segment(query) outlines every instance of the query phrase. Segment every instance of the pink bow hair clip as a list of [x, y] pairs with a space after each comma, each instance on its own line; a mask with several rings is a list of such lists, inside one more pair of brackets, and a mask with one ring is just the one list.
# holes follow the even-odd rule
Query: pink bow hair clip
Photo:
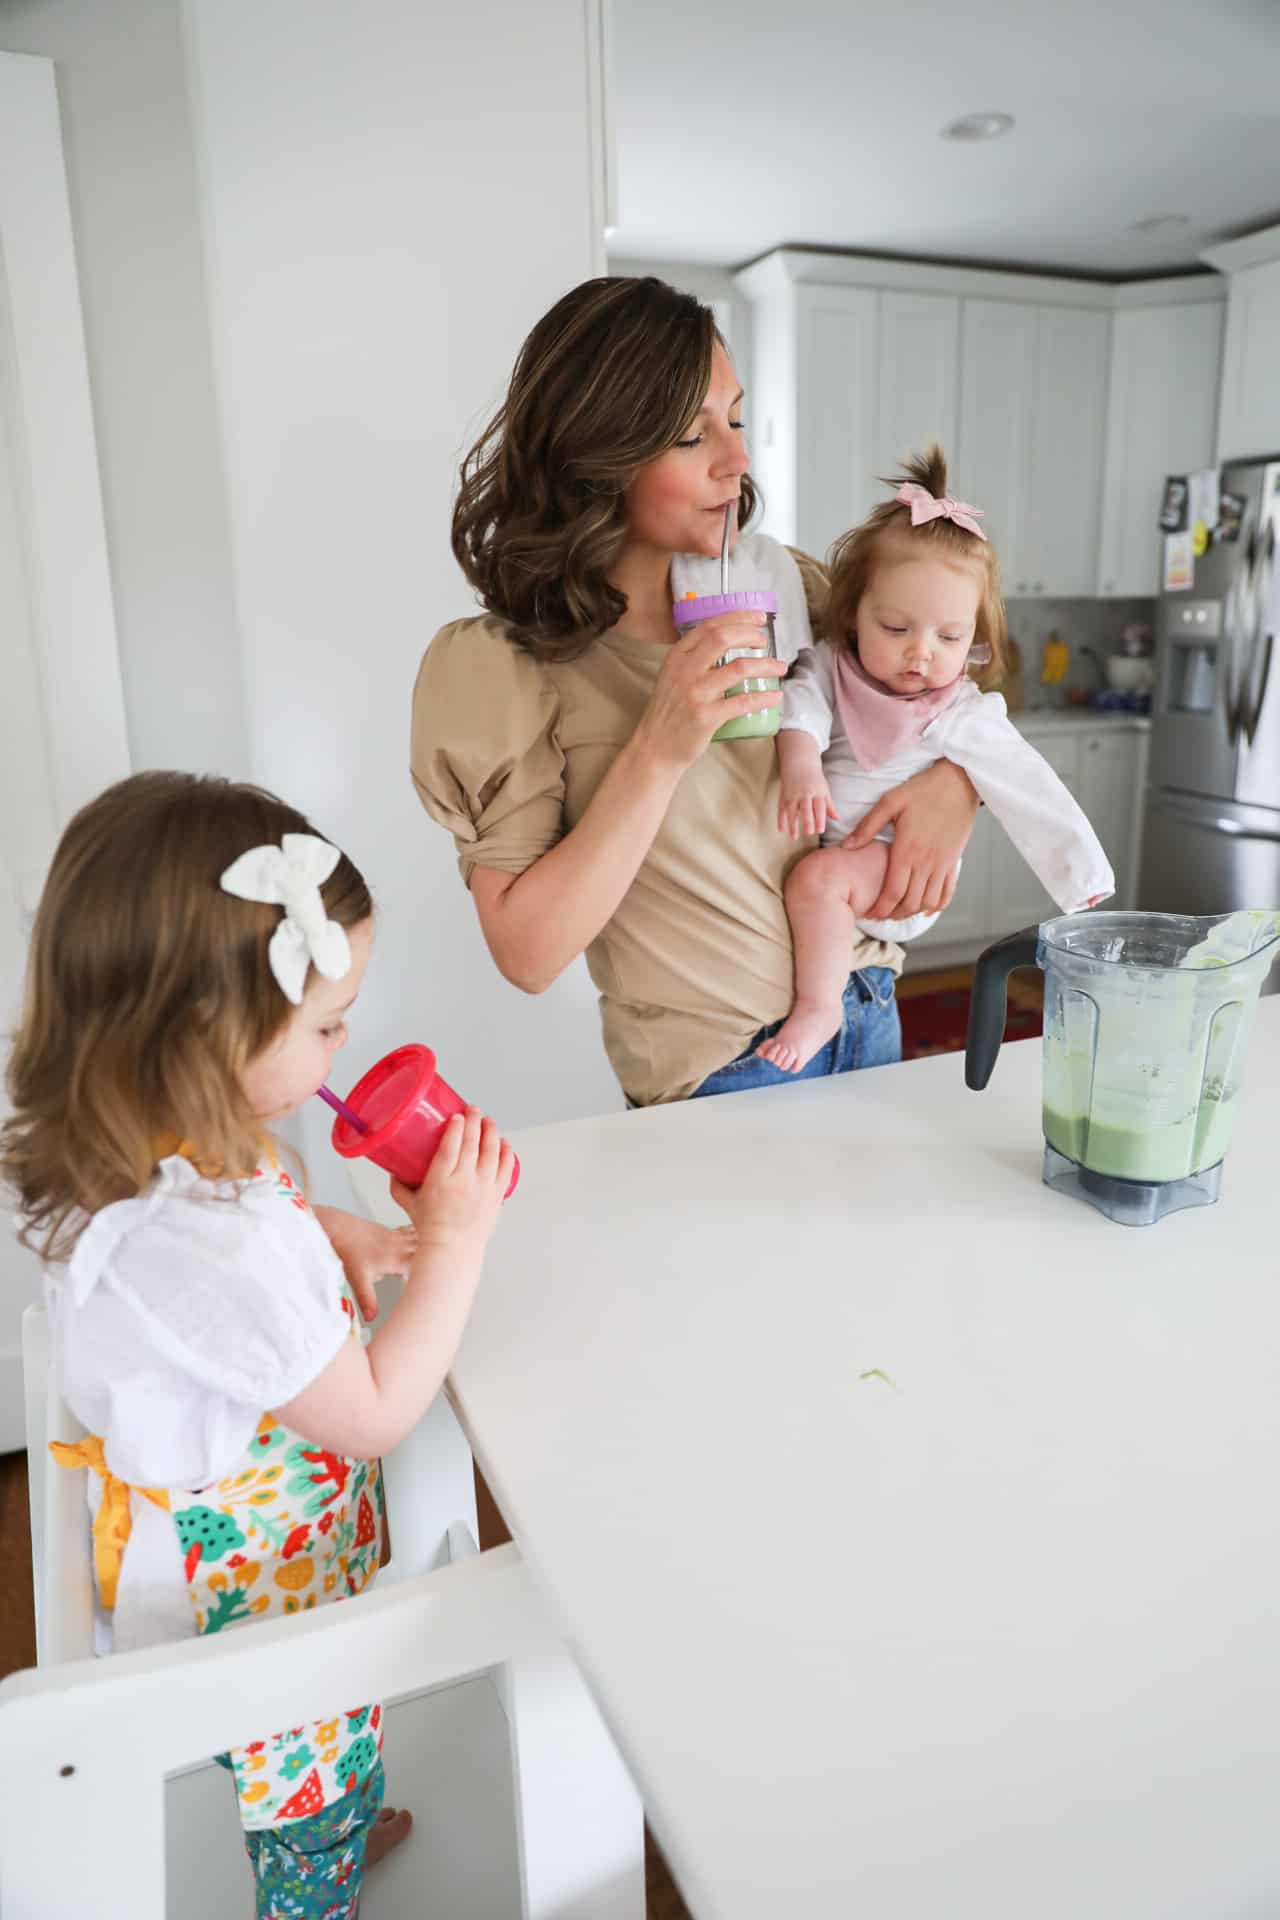
[[905, 482], [895, 496], [897, 501], [910, 507], [912, 527], [928, 523], [938, 518], [945, 518], [985, 541], [987, 537], [978, 522], [983, 516], [982, 509], [949, 496], [935, 497], [919, 483]]

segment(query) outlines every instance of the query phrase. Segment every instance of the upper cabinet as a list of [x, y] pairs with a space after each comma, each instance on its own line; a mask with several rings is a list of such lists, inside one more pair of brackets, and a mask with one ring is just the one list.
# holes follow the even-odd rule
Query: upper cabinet
[[1218, 380], [1222, 349], [1223, 303], [1218, 298], [1190, 304], [1137, 307], [1115, 313], [1113, 326], [1097, 592], [1105, 596], [1152, 596], [1159, 591], [1161, 537], [1158, 522], [1165, 478], [1215, 465]]
[[1094, 309], [978, 299], [964, 300], [961, 425], [953, 464], [956, 489], [984, 508], [986, 529], [999, 552], [1005, 594], [1017, 597], [1076, 597], [1094, 591], [1101, 455], [1104, 434], [1110, 315]]
[[1009, 597], [1147, 596], [1157, 591], [1157, 519], [1164, 476], [1211, 464], [1222, 320], [1222, 296], [1210, 275], [1138, 290], [1003, 273], [780, 250], [737, 276], [754, 309], [753, 393], [748, 402], [753, 469], [764, 486], [766, 530], [817, 555], [887, 495], [879, 480], [897, 470], [904, 456], [938, 438], [948, 452], [950, 491], [981, 506]]
[[1280, 259], [1244, 268], [1231, 273], [1223, 367], [1221, 418], [1218, 442], [1219, 457], [1223, 462], [1277, 453], [1280, 442]]
[[[862, 519], [885, 494], [877, 477], [895, 473], [905, 455], [935, 439], [954, 446], [958, 404], [959, 300], [953, 297], [885, 291], [857, 287], [802, 284], [795, 289], [796, 353], [794, 403], [795, 495], [794, 523], [778, 534], [817, 555], [825, 554], [835, 537]], [[766, 481], [766, 511], [771, 532], [780, 530]], [[759, 329], [755, 357], [757, 367], [763, 347]]]

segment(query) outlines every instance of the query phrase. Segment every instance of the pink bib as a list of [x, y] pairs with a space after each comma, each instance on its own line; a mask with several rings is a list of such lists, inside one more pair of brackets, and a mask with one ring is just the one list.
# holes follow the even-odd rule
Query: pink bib
[[951, 685], [914, 694], [895, 694], [867, 674], [854, 654], [845, 645], [835, 649], [834, 686], [836, 707], [856, 761], [869, 772], [891, 761], [900, 751], [919, 738], [934, 719], [957, 699], [966, 682], [963, 672]]

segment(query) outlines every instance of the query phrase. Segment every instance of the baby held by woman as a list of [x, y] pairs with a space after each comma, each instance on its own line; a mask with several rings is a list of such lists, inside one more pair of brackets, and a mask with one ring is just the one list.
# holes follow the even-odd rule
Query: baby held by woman
[[822, 846], [800, 859], [787, 878], [785, 898], [794, 941], [796, 998], [787, 1020], [757, 1051], [783, 1071], [798, 1072], [838, 1029], [855, 928], [898, 943], [917, 937], [936, 922], [936, 913], [895, 921], [870, 918], [884, 879], [889, 849], [882, 838], [856, 848], [846, 844], [861, 820], [885, 794], [942, 757], [958, 764], [1064, 913], [1095, 905], [1114, 891], [1114, 873], [1091, 825], [1056, 773], [1009, 721], [1003, 697], [988, 689], [1003, 679], [1007, 633], [997, 557], [981, 526], [981, 510], [947, 496], [945, 455], [936, 447], [905, 462], [905, 477], [893, 496], [837, 541], [830, 558], [828, 592], [815, 612], [815, 646], [799, 656], [785, 682], [779, 748], [780, 778], [779, 829], [795, 838], [819, 835]]

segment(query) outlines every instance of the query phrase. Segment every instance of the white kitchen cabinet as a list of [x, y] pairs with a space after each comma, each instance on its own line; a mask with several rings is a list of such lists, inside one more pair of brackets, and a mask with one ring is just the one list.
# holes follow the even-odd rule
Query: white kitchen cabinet
[[1116, 731], [1094, 733], [1081, 740], [1079, 780], [1076, 795], [1089, 818], [1116, 873], [1116, 907], [1133, 906], [1136, 875], [1136, 827], [1140, 817], [1145, 783], [1146, 735]]
[[1218, 440], [1219, 461], [1273, 454], [1280, 448], [1280, 311], [1280, 259], [1232, 271], [1229, 286]]
[[1117, 311], [1113, 324], [1097, 590], [1105, 596], [1150, 597], [1159, 592], [1161, 541], [1158, 519], [1166, 476], [1185, 474], [1214, 465], [1223, 325], [1222, 300], [1202, 301]]
[[1094, 592], [1110, 340], [1112, 315], [1091, 309], [1043, 306], [1037, 308], [1037, 347], [1028, 471], [1028, 551], [1032, 595], [1055, 598], [1084, 596]]
[[[879, 295], [877, 371], [877, 407], [875, 476], [892, 476], [908, 454], [922, 451], [932, 441], [939, 441], [949, 454], [955, 446], [958, 414], [960, 299], [936, 294], [885, 291]], [[870, 504], [886, 496], [882, 487], [875, 486]]]
[[866, 289], [804, 285], [797, 290], [794, 446], [796, 450], [795, 535], [766, 518], [765, 525], [783, 539], [793, 538], [806, 552], [822, 558], [836, 537], [865, 516], [870, 500], [876, 433], [878, 294]]
[[1035, 378], [1036, 344], [1036, 308], [1021, 302], [968, 299], [963, 302], [961, 366], [961, 412], [951, 480], [953, 492], [983, 508], [984, 528], [999, 554], [1005, 594], [1023, 596], [1030, 592], [1030, 560], [1026, 480]]
[[[905, 455], [938, 437], [949, 455], [949, 489], [984, 509], [984, 528], [998, 551], [1006, 596], [1068, 599], [1107, 594], [1144, 597], [1155, 591], [1159, 547], [1153, 529], [1164, 475], [1210, 464], [1223, 292], [1218, 274], [1116, 287], [1025, 275], [780, 249], [734, 276], [753, 309], [751, 449], [765, 493], [764, 530], [818, 555], [886, 495], [879, 482]], [[1235, 275], [1236, 356], [1274, 380], [1272, 340], [1280, 337], [1280, 306], [1267, 308], [1260, 267]], [[1260, 437], [1280, 448], [1280, 392], [1273, 431]], [[1256, 431], [1233, 446], [1233, 453], [1257, 447]]]
[[803, 549], [821, 557], [838, 535], [862, 520], [887, 493], [878, 481], [898, 468], [905, 454], [938, 439], [948, 448], [954, 444], [958, 401], [959, 300], [945, 296], [806, 284], [797, 288], [796, 415], [796, 540]]
[[964, 301], [960, 428], [954, 470], [956, 490], [983, 507], [989, 534], [1000, 554], [1004, 592], [1013, 597], [1074, 597], [1094, 591], [1096, 550], [1111, 315], [1095, 309], [973, 299]]

